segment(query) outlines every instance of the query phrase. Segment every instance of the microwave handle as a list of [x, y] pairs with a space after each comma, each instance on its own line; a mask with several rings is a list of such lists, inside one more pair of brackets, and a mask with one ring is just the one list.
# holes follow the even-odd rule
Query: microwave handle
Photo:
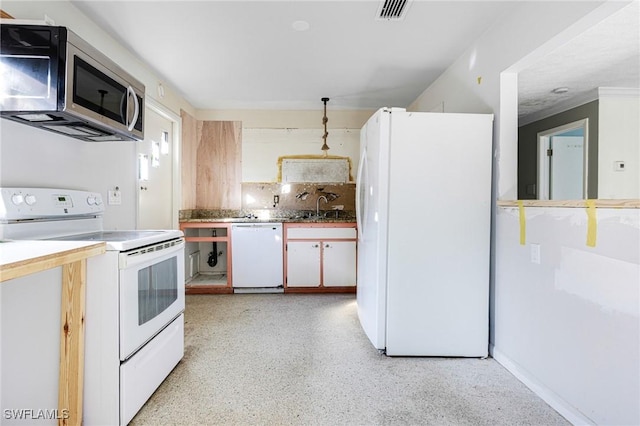
[[128, 98], [129, 96], [133, 97], [134, 103], [134, 116], [131, 121], [128, 125], [128, 131], [132, 131], [138, 119], [139, 113], [139, 104], [136, 93], [135, 92], [132, 86], [127, 87], [127, 94]]

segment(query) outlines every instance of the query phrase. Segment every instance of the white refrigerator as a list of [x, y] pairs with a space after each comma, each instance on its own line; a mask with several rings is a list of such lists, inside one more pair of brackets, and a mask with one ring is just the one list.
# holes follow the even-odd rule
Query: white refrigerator
[[491, 179], [493, 114], [479, 114], [412, 113], [399, 108], [384, 108], [377, 111], [361, 130], [360, 160], [357, 177], [356, 209], [359, 233], [357, 272], [357, 295], [358, 315], [363, 328], [374, 347], [390, 356], [431, 356], [486, 357], [488, 352]]

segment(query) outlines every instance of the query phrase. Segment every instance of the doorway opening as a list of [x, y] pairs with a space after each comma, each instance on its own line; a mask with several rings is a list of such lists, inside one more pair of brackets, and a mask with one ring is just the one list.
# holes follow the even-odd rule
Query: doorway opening
[[145, 139], [137, 144], [138, 158], [138, 184], [137, 229], [178, 229], [179, 204], [180, 196], [179, 189], [180, 157], [179, 153], [181, 130], [181, 120], [179, 116], [150, 97], [146, 102], [147, 112], [145, 123]]
[[588, 195], [587, 189], [588, 177], [588, 119], [583, 119], [538, 133], [538, 200], [571, 200], [586, 199]]

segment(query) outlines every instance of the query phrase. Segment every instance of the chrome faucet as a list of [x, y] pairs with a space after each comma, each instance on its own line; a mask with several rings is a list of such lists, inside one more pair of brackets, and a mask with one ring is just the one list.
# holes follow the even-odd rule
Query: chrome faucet
[[324, 199], [325, 203], [328, 203], [328, 200], [326, 196], [319, 196], [316, 203], [316, 218], [319, 218], [320, 216], [320, 212], [319, 207], [321, 198], [322, 199]]

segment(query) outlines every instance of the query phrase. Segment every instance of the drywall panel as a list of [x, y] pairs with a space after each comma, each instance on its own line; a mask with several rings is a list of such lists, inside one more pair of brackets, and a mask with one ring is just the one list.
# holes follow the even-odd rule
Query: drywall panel
[[[540, 384], [539, 394], [546, 398], [556, 398], [554, 409], [565, 405], [570, 411], [561, 413], [574, 422], [602, 424], [640, 424], [640, 374], [640, 243], [640, 211], [636, 209], [596, 209], [596, 243], [594, 248], [586, 245], [589, 218], [584, 208], [535, 208], [524, 209], [525, 245], [520, 244], [521, 223], [518, 208], [498, 208], [497, 225], [495, 288], [495, 350], [515, 366], [527, 381]], [[531, 256], [534, 243], [539, 249], [539, 263]]]
[[[62, 282], [62, 266], [18, 278], [2, 282], [0, 286], [0, 346], [2, 350], [0, 369], [2, 380], [0, 380], [0, 405], [3, 425], [17, 425], [36, 424], [44, 426], [56, 426], [57, 420], [35, 416], [39, 409], [50, 411], [58, 407], [58, 390], [60, 363], [60, 329]], [[30, 418], [12, 414], [27, 409], [33, 409], [34, 417]]]

